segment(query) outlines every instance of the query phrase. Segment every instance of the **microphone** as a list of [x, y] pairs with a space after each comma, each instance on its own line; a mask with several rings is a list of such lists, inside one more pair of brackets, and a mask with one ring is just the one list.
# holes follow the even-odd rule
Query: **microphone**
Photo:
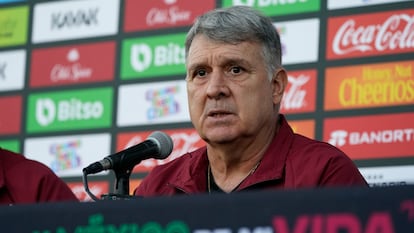
[[83, 169], [83, 174], [94, 174], [106, 170], [111, 169], [115, 170], [120, 169], [130, 169], [143, 160], [151, 158], [158, 159], [164, 159], [169, 156], [173, 149], [173, 142], [170, 136], [160, 131], [155, 131], [144, 141], [138, 144], [116, 153], [108, 156], [101, 160], [97, 162], [91, 164], [87, 167]]

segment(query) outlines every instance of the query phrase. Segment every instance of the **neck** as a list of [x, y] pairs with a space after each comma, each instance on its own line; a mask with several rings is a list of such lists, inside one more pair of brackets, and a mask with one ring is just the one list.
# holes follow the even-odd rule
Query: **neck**
[[220, 189], [224, 192], [229, 193], [237, 189], [244, 180], [256, 171], [256, 170], [260, 164], [261, 160], [259, 160], [247, 173], [241, 172], [234, 173], [234, 175], [226, 177], [222, 176], [218, 173], [213, 171], [212, 166], [208, 165], [207, 177], [208, 177], [207, 183], [208, 187], [208, 192], [211, 193], [213, 187], [217, 186]]

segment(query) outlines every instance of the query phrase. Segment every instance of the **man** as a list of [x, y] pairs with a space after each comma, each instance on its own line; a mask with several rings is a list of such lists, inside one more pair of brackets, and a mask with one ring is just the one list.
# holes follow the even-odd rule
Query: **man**
[[135, 191], [136, 195], [147, 196], [220, 192], [229, 193], [243, 190], [305, 188], [328, 186], [348, 186], [352, 185], [367, 186], [366, 182], [354, 164], [343, 152], [329, 144], [313, 140], [294, 133], [283, 115], [278, 113], [283, 93], [287, 84], [287, 75], [281, 64], [281, 51], [280, 38], [270, 20], [251, 8], [239, 6], [229, 8], [216, 9], [199, 17], [187, 35], [186, 42], [187, 91], [191, 120], [196, 130], [207, 145], [193, 152], [188, 153], [167, 164], [157, 167], [146, 177]]
[[9, 205], [35, 203], [47, 202], [70, 201], [78, 201], [78, 200], [69, 187], [46, 166], [39, 162], [27, 159], [22, 155], [0, 148], [0, 205]]

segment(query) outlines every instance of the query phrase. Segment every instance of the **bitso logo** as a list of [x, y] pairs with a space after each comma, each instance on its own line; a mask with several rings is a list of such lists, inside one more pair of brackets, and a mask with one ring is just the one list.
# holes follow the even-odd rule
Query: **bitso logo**
[[122, 50], [121, 75], [122, 79], [129, 79], [167, 75], [185, 74], [185, 49], [183, 43], [186, 34], [177, 34], [173, 35], [147, 38], [133, 39], [124, 41]]
[[136, 72], [141, 72], [145, 70], [151, 65], [152, 57], [152, 52], [150, 47], [146, 44], [136, 44], [131, 47], [131, 64], [134, 70], [138, 71]]
[[49, 99], [38, 99], [36, 103], [36, 119], [38, 123], [42, 126], [46, 126], [50, 124], [50, 123], [54, 121], [56, 114], [56, 109], [53, 100]]
[[283, 15], [302, 12], [308, 12], [315, 11], [319, 10], [320, 6], [320, 0], [297, 0], [281, 1], [257, 0], [223, 0], [223, 7], [227, 7], [235, 5], [244, 5], [254, 7], [260, 10], [269, 16]]
[[67, 100], [63, 100], [56, 103], [51, 99], [41, 99], [37, 100], [36, 105], [36, 119], [39, 124], [43, 126], [47, 126], [56, 120], [62, 122], [73, 120], [93, 119], [98, 119], [102, 116], [103, 110], [103, 106], [102, 102], [98, 101], [90, 102], [84, 102], [81, 100], [74, 98]]
[[34, 132], [91, 128], [105, 127], [110, 126], [112, 110], [112, 88], [99, 88], [101, 89], [83, 90], [54, 93], [45, 93], [29, 96], [29, 112], [27, 128], [29, 132]]

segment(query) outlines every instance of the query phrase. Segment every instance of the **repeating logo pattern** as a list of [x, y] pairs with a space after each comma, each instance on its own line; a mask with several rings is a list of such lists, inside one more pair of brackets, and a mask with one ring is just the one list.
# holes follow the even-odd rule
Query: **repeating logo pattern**
[[[366, 1], [362, 0], [298, 0], [284, 1], [238, 0], [207, 1], [173, 0], [139, 1], [129, 0], [83, 0], [43, 1], [0, 0], [0, 146], [29, 155], [47, 165], [68, 182], [81, 200], [88, 200], [80, 186], [83, 167], [110, 154], [141, 142], [154, 130], [163, 130], [173, 137], [174, 151], [168, 159], [162, 161], [152, 160], [144, 161], [135, 168], [132, 175], [133, 183], [138, 185], [140, 179], [155, 166], [169, 161], [204, 144], [191, 125], [187, 106], [184, 40], [189, 27], [198, 16], [211, 9], [236, 5], [252, 6], [272, 18], [275, 28], [280, 34], [282, 46], [282, 62], [289, 75], [281, 110], [287, 117], [295, 132], [333, 144], [348, 154], [356, 163], [372, 186], [412, 183], [414, 150], [414, 130], [413, 126], [414, 88], [413, 54], [414, 42], [414, 2], [407, 0]], [[93, 189], [99, 194], [108, 193], [113, 181], [98, 173]]]

